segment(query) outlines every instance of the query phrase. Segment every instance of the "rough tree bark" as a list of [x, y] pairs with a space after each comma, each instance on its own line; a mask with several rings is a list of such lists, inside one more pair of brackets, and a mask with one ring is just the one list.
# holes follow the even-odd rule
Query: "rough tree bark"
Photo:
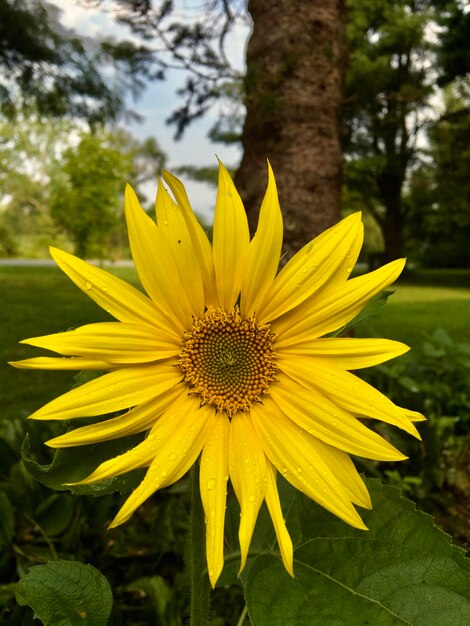
[[267, 0], [249, 0], [248, 8], [253, 20], [253, 31], [247, 47], [247, 69], [245, 88], [247, 113], [242, 138], [244, 154], [234, 179], [247, 209], [251, 230], [255, 230], [259, 208], [267, 182], [266, 159], [270, 160], [276, 177], [285, 226], [284, 245], [289, 255], [339, 219], [342, 176], [342, 154], [340, 145], [342, 92], [345, 54], [344, 32], [345, 28], [345, 11], [344, 0], [281, 0], [274, 2]]

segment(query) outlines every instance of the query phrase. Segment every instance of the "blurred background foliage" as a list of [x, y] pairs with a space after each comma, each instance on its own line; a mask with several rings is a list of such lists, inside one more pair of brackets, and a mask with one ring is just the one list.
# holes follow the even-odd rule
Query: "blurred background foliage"
[[[350, 0], [340, 4], [346, 27], [341, 133], [343, 160], [342, 211], [363, 210], [366, 230], [362, 269], [406, 253], [411, 269], [384, 310], [355, 328], [356, 335], [388, 337], [407, 342], [413, 350], [394, 362], [364, 373], [364, 377], [401, 405], [424, 412], [429, 421], [420, 428], [424, 441], [415, 443], [388, 428], [386, 435], [411, 458], [405, 464], [363, 465], [365, 471], [401, 488], [467, 548], [470, 544], [470, 330], [470, 111], [470, 13], [460, 0]], [[146, 183], [154, 181], [165, 165], [166, 156], [154, 137], [139, 141], [125, 129], [126, 118], [138, 115], [128, 109], [128, 94], [139, 95], [150, 81], [163, 80], [174, 66], [186, 72], [177, 107], [167, 115], [178, 137], [216, 102], [222, 102], [221, 114], [209, 135], [214, 142], [241, 142], [245, 111], [253, 104], [245, 98], [246, 82], [225, 51], [224, 40], [237, 19], [248, 20], [246, 2], [198, 2], [199, 20], [180, 22], [172, 1], [118, 0], [112, 15], [133, 34], [128, 38], [84, 37], [62, 27], [57, 9], [43, 0], [0, 0], [0, 258], [45, 258], [49, 244], [92, 258], [113, 260], [129, 258], [122, 213], [123, 184], [129, 180], [150, 212], [153, 198], [145, 198]], [[58, 557], [90, 562], [109, 578], [115, 601], [110, 624], [159, 624], [171, 626], [186, 623], [186, 582], [182, 568], [186, 546], [187, 484], [184, 480], [143, 505], [127, 525], [107, 533], [106, 527], [124, 497], [117, 493], [94, 498], [54, 490], [31, 477], [20, 454], [27, 433], [32, 443], [27, 457], [47, 466], [52, 457], [41, 442], [57, 433], [60, 425], [26, 421], [32, 411], [74, 384], [72, 373], [20, 372], [8, 369], [3, 361], [24, 358], [31, 352], [16, 341], [107, 319], [53, 267], [0, 266], [0, 345], [3, 358], [0, 367], [0, 623], [22, 626], [33, 624], [32, 611], [15, 603], [16, 581], [32, 566]], [[243, 606], [240, 588], [231, 585], [214, 593], [213, 625], [236, 624]], [[217, 180], [214, 166], [188, 164], [180, 173], [212, 184]], [[129, 268], [112, 268], [119, 276], [136, 283], [135, 273]], [[298, 219], [299, 239], [311, 239], [312, 232]], [[82, 1], [82, 5], [110, 9], [105, 0]]]
[[[168, 118], [178, 137], [216, 102], [220, 104], [220, 115], [209, 135], [213, 141], [241, 142], [244, 112], [261, 105], [272, 92], [244, 101], [244, 78], [224, 48], [225, 37], [237, 20], [248, 20], [245, 2], [208, 2], [197, 8], [193, 21], [180, 21], [173, 2], [119, 0], [114, 16], [117, 22], [128, 27], [131, 37], [81, 37], [61, 26], [57, 9], [39, 0], [33, 2], [1, 0], [0, 21], [5, 32], [0, 41], [0, 186], [3, 198], [0, 207], [0, 253], [4, 256], [38, 256], [44, 254], [44, 240], [62, 245], [67, 238], [70, 247], [100, 258], [112, 251], [115, 256], [128, 256], [125, 239], [117, 233], [117, 219], [107, 207], [120, 207], [111, 178], [139, 185], [155, 176], [165, 159], [154, 138], [141, 145], [122, 129], [128, 114], [129, 93], [137, 96], [151, 81], [164, 79], [174, 66], [185, 71], [186, 81]], [[468, 180], [470, 119], [469, 53], [470, 15], [461, 0], [373, 0], [350, 0], [343, 12], [346, 25], [347, 52], [338, 59], [344, 75], [341, 134], [344, 158], [342, 211], [365, 210], [371, 236], [366, 238], [365, 253], [372, 264], [406, 254], [412, 261], [435, 267], [468, 266], [470, 184]], [[189, 164], [182, 171], [184, 175], [212, 183], [216, 180], [214, 166]], [[81, 174], [91, 180], [85, 185], [70, 171], [86, 158], [86, 147], [102, 145]], [[299, 219], [291, 225], [301, 242], [313, 235], [310, 226]], [[88, 208], [78, 221], [61, 209], [59, 201]], [[90, 239], [85, 222], [94, 223], [96, 241], [82, 244], [77, 239]], [[110, 180], [104, 183], [103, 168], [108, 157], [113, 168], [107, 169]], [[287, 214], [295, 204], [295, 193], [288, 194]], [[92, 193], [93, 179], [102, 181], [103, 189]], [[283, 100], [275, 110], [280, 119], [287, 104]], [[108, 4], [98, 1], [88, 4], [110, 11]], [[97, 231], [110, 228], [108, 242]], [[277, 159], [275, 145], [269, 155], [272, 161]]]
[[61, 245], [71, 249], [81, 255], [96, 258], [128, 256], [125, 229], [122, 218], [122, 206], [123, 188], [126, 181], [132, 181], [143, 201], [147, 202], [141, 187], [145, 182], [155, 180], [165, 164], [165, 156], [153, 137], [140, 142], [122, 128], [95, 128], [92, 132], [82, 127], [76, 120], [44, 118], [30, 111], [28, 115], [16, 116], [14, 122], [3, 120], [0, 124], [0, 184], [4, 195], [0, 219], [1, 228], [0, 251], [3, 256], [44, 257], [48, 245]]

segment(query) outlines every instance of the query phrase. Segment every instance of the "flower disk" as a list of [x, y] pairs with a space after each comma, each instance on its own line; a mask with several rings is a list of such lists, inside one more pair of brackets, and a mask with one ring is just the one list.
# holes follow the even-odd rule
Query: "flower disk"
[[196, 320], [191, 330], [186, 333], [184, 344], [180, 357], [179, 365], [183, 371], [185, 380], [190, 384], [192, 393], [201, 395], [203, 404], [210, 404], [226, 413], [230, 418], [237, 410], [248, 411], [253, 402], [260, 401], [263, 394], [267, 393], [270, 383], [275, 380], [276, 369], [276, 355], [273, 343], [274, 336], [267, 325], [259, 326], [253, 316], [249, 319], [242, 319], [237, 306], [228, 314], [221, 308], [209, 309], [201, 319]]

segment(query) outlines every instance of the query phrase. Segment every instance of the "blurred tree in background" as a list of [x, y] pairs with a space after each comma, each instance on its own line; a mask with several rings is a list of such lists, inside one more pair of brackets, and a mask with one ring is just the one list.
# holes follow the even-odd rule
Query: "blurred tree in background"
[[59, 23], [59, 9], [39, 0], [0, 0], [0, 111], [10, 118], [19, 110], [32, 105], [42, 115], [59, 116], [68, 115], [94, 123], [116, 118], [123, 105], [122, 94], [112, 87], [112, 82], [103, 70], [104, 50], [64, 29]]
[[0, 124], [0, 184], [3, 194], [0, 216], [0, 246], [5, 256], [14, 256], [17, 252], [29, 256], [43, 255], [49, 244], [67, 246], [65, 235], [72, 241], [76, 252], [101, 258], [105, 254], [112, 257], [121, 256], [127, 247], [122, 214], [123, 187], [128, 180], [138, 191], [141, 198], [146, 199], [142, 187], [148, 180], [155, 180], [164, 166], [165, 156], [153, 137], [140, 142], [122, 129], [106, 130], [98, 128], [92, 133], [71, 120], [42, 118], [37, 115], [18, 116], [15, 124], [5, 120]]
[[97, 256], [101, 258], [105, 256], [113, 258], [118, 250], [122, 249], [127, 237], [122, 218], [122, 202], [124, 181], [132, 181], [134, 185], [157, 178], [166, 160], [153, 139], [141, 144], [123, 131], [103, 132], [95, 134], [86, 133], [82, 135], [77, 146], [66, 150], [63, 156], [62, 164], [53, 181], [50, 203], [51, 216], [57, 225], [64, 229], [74, 243], [75, 253], [82, 257]]
[[[424, 219], [437, 207], [439, 195], [452, 193], [442, 170], [442, 156], [438, 145], [443, 138], [441, 121], [437, 121], [434, 106], [438, 106], [437, 83], [444, 85], [470, 70], [467, 39], [462, 34], [469, 31], [469, 17], [458, 2], [401, 0], [391, 3], [387, 1], [350, 0], [348, 18], [349, 64], [344, 105], [345, 121], [346, 191], [345, 198], [349, 206], [363, 206], [373, 217], [380, 228], [384, 247], [383, 258], [389, 260], [411, 253], [414, 258], [420, 258], [419, 252], [434, 245], [427, 235], [428, 230], [437, 227], [437, 221]], [[469, 213], [468, 196], [463, 192], [460, 202], [463, 213]], [[416, 192], [421, 184], [420, 196], [410, 201], [409, 181]], [[450, 207], [441, 203], [440, 216], [444, 221]], [[449, 233], [450, 223], [455, 228], [456, 221], [451, 217], [444, 232]], [[468, 101], [461, 107], [460, 118], [468, 111]], [[464, 146], [453, 145], [455, 157]], [[450, 120], [445, 121], [448, 114], [444, 112], [442, 122], [448, 126]], [[426, 193], [422, 194], [423, 181], [427, 180]], [[406, 237], [413, 234], [407, 247]], [[420, 257], [427, 262], [430, 254]], [[453, 264], [454, 253], [447, 262]]]
[[344, 106], [346, 121], [345, 145], [347, 164], [347, 184], [358, 192], [363, 204], [380, 226], [385, 247], [384, 260], [391, 260], [405, 255], [405, 233], [406, 211], [402, 201], [402, 192], [409, 170], [417, 161], [418, 137], [426, 122], [426, 111], [436, 78], [435, 58], [432, 52], [432, 45], [427, 34], [431, 29], [433, 14], [432, 1], [401, 0], [391, 3], [387, 0], [350, 0], [348, 30], [350, 57]]
[[455, 87], [447, 90], [444, 95], [446, 108], [442, 116], [430, 129], [429, 133], [434, 179], [434, 192], [433, 203], [423, 215], [423, 230], [427, 237], [427, 245], [423, 261], [429, 267], [443, 266], [452, 267], [470, 266], [470, 150], [470, 83], [467, 83], [461, 95]]
[[470, 267], [470, 179], [468, 174], [470, 170], [470, 84], [466, 82], [457, 82], [447, 87], [444, 92], [445, 109], [440, 118], [430, 125], [428, 133], [429, 145], [423, 165], [412, 174], [409, 187], [405, 196], [405, 202], [409, 213], [408, 226], [408, 237], [420, 251], [420, 259], [426, 267]]
[[106, 244], [119, 239], [122, 232], [122, 219], [121, 203], [123, 182], [131, 168], [130, 156], [109, 144], [104, 136], [84, 134], [75, 148], [68, 148], [64, 154], [61, 167], [56, 174], [52, 187], [50, 202], [51, 217], [70, 237], [74, 244], [74, 252], [81, 257], [102, 256], [105, 251]]
[[[53, 242], [58, 232], [49, 211], [50, 183], [54, 173], [61, 165], [62, 152], [77, 133], [77, 127], [71, 120], [42, 118], [30, 111], [28, 114], [18, 114], [15, 121], [0, 118], [0, 184], [1, 194], [0, 227], [4, 233], [0, 237], [0, 248], [5, 256], [12, 256], [16, 253], [28, 256], [35, 255], [35, 247], [41, 250], [42, 256], [47, 248], [47, 244]], [[13, 248], [8, 242], [13, 242]]]

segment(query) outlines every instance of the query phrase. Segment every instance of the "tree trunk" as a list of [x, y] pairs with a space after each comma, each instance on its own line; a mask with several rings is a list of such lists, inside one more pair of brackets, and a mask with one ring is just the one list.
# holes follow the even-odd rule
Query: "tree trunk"
[[244, 154], [234, 180], [246, 207], [252, 232], [256, 229], [258, 212], [267, 183], [266, 159], [270, 160], [275, 174], [284, 218], [284, 246], [289, 255], [339, 220], [342, 177], [342, 154], [340, 145], [342, 88], [343, 84], [345, 12], [344, 0], [280, 0], [276, 2], [265, 0], [249, 0], [248, 8], [253, 20], [253, 32], [247, 47], [247, 72], [245, 82], [246, 106], [247, 112], [242, 138]]
[[390, 206], [386, 208], [386, 214], [384, 222], [383, 235], [385, 248], [383, 258], [383, 262], [388, 262], [405, 256], [404, 247], [404, 241], [403, 218], [401, 210], [391, 210]]
[[405, 256], [404, 220], [402, 198], [402, 189], [405, 177], [406, 165], [392, 149], [387, 151], [386, 158], [386, 164], [384, 169], [378, 177], [378, 186], [380, 199], [385, 208], [385, 215], [380, 225], [381, 227], [385, 247], [383, 257], [383, 262], [388, 262]]

